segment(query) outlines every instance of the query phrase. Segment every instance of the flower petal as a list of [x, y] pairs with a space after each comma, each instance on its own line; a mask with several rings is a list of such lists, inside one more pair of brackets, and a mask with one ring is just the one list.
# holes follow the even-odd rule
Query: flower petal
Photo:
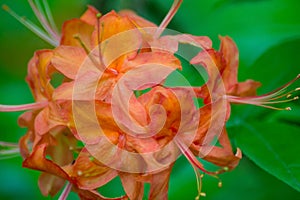
[[23, 163], [23, 167], [24, 167], [41, 171], [49, 173], [70, 181], [69, 178], [68, 174], [59, 166], [50, 160], [46, 159], [46, 152], [47, 144], [40, 144], [35, 147], [31, 155], [24, 160]]
[[51, 195], [49, 196], [54, 197], [63, 187], [66, 181], [63, 179], [59, 177], [46, 173], [42, 173], [39, 178], [38, 183], [40, 189], [42, 194], [45, 196]]
[[235, 43], [230, 37], [226, 36], [225, 37], [219, 36], [219, 37], [221, 41], [220, 50], [219, 50], [225, 62], [223, 68], [224, 72], [223, 70], [222, 76], [226, 89], [228, 89], [234, 85], [238, 82], [237, 77], [238, 73], [239, 57], [239, 52], [237, 47]]
[[150, 182], [151, 186], [150, 187], [149, 200], [157, 200], [155, 199], [163, 200], [167, 200], [168, 198], [168, 190], [170, 177], [172, 166], [170, 166], [170, 167], [161, 172], [157, 173], [151, 175]]
[[253, 80], [246, 80], [246, 81], [235, 84], [228, 92], [227, 94], [230, 95], [242, 97], [255, 96], [256, 96], [257, 90], [261, 85], [261, 83]]
[[212, 43], [209, 37], [205, 36], [195, 36], [187, 34], [182, 34], [180, 35], [169, 35], [163, 36], [156, 40], [149, 42], [151, 46], [151, 47], [154, 51], [161, 50], [162, 50], [173, 53], [177, 52], [179, 44], [187, 44], [198, 47], [201, 49], [208, 49], [212, 48]]
[[142, 200], [143, 199], [144, 191], [144, 184], [136, 179], [138, 175], [136, 174], [125, 173], [119, 172], [119, 175], [124, 189], [126, 193], [130, 199], [138, 200]]
[[[212, 148], [209, 148], [209, 152], [205, 152], [207, 147], [203, 146], [200, 149], [200, 151], [199, 156], [208, 161], [218, 166], [223, 167], [227, 167], [231, 170], [237, 166], [242, 156], [241, 152], [238, 148], [236, 154], [233, 153], [229, 138], [226, 130], [225, 127], [219, 138], [218, 139], [221, 146], [220, 148], [216, 146]], [[202, 153], [203, 153], [207, 156], [202, 157]]]
[[36, 101], [44, 101], [50, 99], [53, 91], [53, 87], [50, 85], [51, 75], [53, 71], [51, 68], [50, 62], [53, 56], [53, 52], [50, 50], [41, 50], [36, 52], [35, 52], [34, 56], [30, 61], [28, 65], [28, 74], [26, 78], [26, 80], [28, 83], [30, 87]]
[[51, 62], [55, 68], [65, 76], [71, 79], [75, 79], [78, 71], [84, 60], [87, 56], [87, 55], [83, 48], [80, 47], [66, 46], [61, 45], [54, 50], [54, 55], [52, 59], [51, 58]]
[[98, 21], [97, 14], [101, 13], [94, 7], [89, 5], [88, 6], [88, 10], [86, 11], [85, 12], [80, 18], [83, 22], [87, 23], [94, 26], [95, 25], [97, 24], [97, 19]]
[[117, 174], [116, 170], [110, 168], [98, 162], [90, 155], [86, 149], [83, 149], [80, 153], [75, 162], [73, 165], [68, 167], [64, 168], [73, 180], [76, 180], [77, 186], [82, 189], [91, 190], [96, 189], [104, 185], [110, 181], [117, 176]]
[[137, 15], [133, 11], [127, 10], [123, 10], [118, 13], [120, 16], [129, 18], [132, 23], [138, 28], [154, 27], [158, 27], [155, 24]]
[[91, 36], [94, 30], [94, 26], [91, 25], [79, 19], [73, 19], [68, 21], [67, 21], [63, 24], [62, 31], [62, 35], [60, 45], [73, 46], [82, 47], [82, 45], [74, 36], [78, 37], [85, 45], [87, 47], [91, 50], [93, 46], [91, 44]]

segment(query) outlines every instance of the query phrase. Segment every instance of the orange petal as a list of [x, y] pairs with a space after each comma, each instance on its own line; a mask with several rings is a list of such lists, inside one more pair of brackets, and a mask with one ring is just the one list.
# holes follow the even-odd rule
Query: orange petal
[[87, 56], [87, 55], [83, 48], [80, 47], [66, 46], [61, 45], [54, 50], [54, 55], [51, 61], [51, 62], [55, 68], [59, 71], [65, 76], [71, 79], [75, 79], [78, 71], [84, 60]]
[[128, 70], [132, 68], [139, 67], [143, 65], [150, 65], [152, 64], [164, 66], [176, 69], [182, 69], [181, 63], [179, 59], [175, 57], [172, 53], [166, 52], [143, 52], [145, 53], [140, 53], [133, 59], [125, 63], [124, 64], [122, 68], [122, 72], [126, 72]]
[[74, 81], [70, 82], [68, 82], [62, 83], [59, 87], [58, 86], [55, 90], [53, 94], [53, 99], [59, 101], [63, 101], [70, 100], [70, 102], [73, 98], [73, 95]]
[[47, 133], [52, 129], [59, 126], [64, 126], [68, 123], [67, 122], [62, 120], [63, 119], [58, 119], [61, 117], [58, 115], [55, 116], [55, 115], [49, 107], [47, 107], [44, 109], [36, 116], [34, 124], [35, 130], [37, 134], [42, 135]]
[[182, 34], [180, 35], [169, 35], [163, 36], [156, 40], [149, 42], [151, 46], [151, 48], [155, 51], [160, 50], [164, 50], [168, 52], [174, 53], [178, 51], [178, 48], [179, 44], [187, 44], [198, 47], [201, 49], [208, 49], [212, 48], [212, 43], [209, 37], [203, 36], [195, 36], [187, 34]]
[[226, 140], [227, 134], [228, 133], [224, 133], [224, 127], [227, 120], [230, 114], [230, 107], [228, 102], [224, 100], [219, 100], [211, 104], [208, 104], [201, 108], [200, 109], [200, 121], [197, 133], [193, 140], [193, 142], [190, 148], [194, 155], [199, 155], [200, 157], [204, 157], [208, 155], [213, 151], [218, 151], [215, 149], [219, 149], [219, 147], [216, 147], [215, 144], [216, 139], [219, 139], [219, 143], [223, 146], [224, 145], [221, 149], [220, 157], [226, 153], [226, 155], [231, 155], [229, 156], [234, 157], [231, 149], [230, 141]]
[[137, 15], [133, 12], [129, 10], [122, 10], [124, 11], [120, 11], [119, 14], [120, 16], [129, 18], [132, 23], [138, 28], [153, 27], [158, 27], [155, 24]]
[[100, 42], [104, 41], [112, 36], [125, 31], [136, 28], [132, 22], [127, 18], [129, 17], [123, 17], [117, 14], [116, 12], [112, 11], [100, 18]]
[[163, 200], [167, 200], [168, 198], [168, 190], [170, 177], [172, 166], [170, 166], [170, 167], [161, 172], [157, 173], [151, 175], [150, 181], [151, 187], [150, 185], [149, 200], [157, 200], [155, 199]]
[[241, 82], [234, 85], [228, 92], [229, 95], [237, 96], [242, 97], [252, 96], [256, 96], [257, 90], [261, 85], [261, 83], [256, 81], [250, 80], [246, 80], [245, 82]]
[[98, 162], [88, 153], [86, 149], [83, 149], [72, 166], [70, 169], [70, 167], [66, 168], [67, 172], [72, 178], [74, 180], [76, 180], [77, 186], [82, 189], [93, 190], [91, 189], [96, 189], [104, 185], [110, 181], [117, 176], [117, 172], [113, 169], [111, 169], [108, 167]]
[[40, 144], [42, 145], [37, 145], [33, 150], [32, 154], [27, 158], [23, 161], [23, 167], [24, 167], [41, 171], [46, 172], [50, 174], [52, 174], [62, 178], [66, 180], [69, 180], [69, 177], [67, 173], [59, 166], [50, 160], [46, 159], [46, 152], [47, 144]]
[[222, 76], [225, 86], [227, 90], [238, 82], [237, 77], [238, 73], [239, 57], [239, 52], [237, 47], [235, 43], [230, 37], [226, 36], [225, 37], [219, 36], [219, 37], [221, 41], [220, 50], [219, 50], [225, 62], [224, 69]]
[[80, 198], [82, 200], [128, 200], [130, 199], [126, 196], [119, 197], [113, 198], [108, 198], [103, 196], [96, 191], [94, 190], [84, 190], [76, 188], [74, 188], [76, 192]]
[[42, 173], [39, 178], [38, 183], [40, 189], [42, 194], [45, 196], [49, 196], [54, 197], [63, 187], [65, 183], [65, 180], [59, 177], [46, 173]]
[[[241, 152], [238, 148], [236, 156], [234, 153], [233, 153], [229, 138], [226, 130], [225, 127], [223, 131], [221, 134], [218, 139], [219, 143], [220, 143], [221, 147], [216, 146], [212, 148], [209, 148], [209, 153], [205, 156], [202, 158], [218, 166], [225, 167], [229, 167], [227, 168], [231, 169], [235, 168], [238, 164], [241, 157]], [[204, 146], [200, 148], [200, 155], [199, 153], [200, 157], [202, 153], [206, 151], [206, 147]]]
[[138, 200], [142, 200], [143, 199], [144, 191], [144, 185], [142, 182], [138, 181], [136, 177], [139, 175], [135, 174], [125, 173], [120, 172], [119, 175], [124, 189], [127, 195], [130, 199]]
[[79, 37], [82, 42], [84, 43], [87, 48], [92, 49], [93, 46], [91, 44], [91, 37], [93, 30], [94, 32], [94, 27], [91, 25], [79, 19], [73, 19], [68, 21], [67, 21], [63, 24], [62, 31], [62, 35], [60, 45], [73, 46], [82, 47], [81, 43], [76, 39], [73, 37], [75, 36]]
[[98, 21], [97, 14], [101, 13], [94, 7], [89, 5], [88, 4], [88, 9], [80, 18], [82, 21], [88, 24], [93, 25], [93, 26], [97, 24], [97, 19]]
[[30, 87], [36, 101], [44, 101], [50, 99], [52, 94], [53, 88], [49, 83], [50, 83], [50, 79], [52, 72], [50, 62], [53, 55], [53, 54], [52, 50], [41, 50], [35, 52], [34, 56], [30, 61], [28, 65], [28, 74], [26, 78], [26, 80], [28, 83]]

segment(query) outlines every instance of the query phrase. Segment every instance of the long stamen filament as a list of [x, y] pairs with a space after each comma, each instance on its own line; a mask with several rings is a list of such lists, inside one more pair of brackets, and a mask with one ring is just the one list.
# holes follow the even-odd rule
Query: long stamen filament
[[91, 55], [91, 51], [82, 40], [79, 35], [74, 35], [73, 37], [78, 41], [88, 56], [95, 66], [95, 67], [99, 69], [101, 67], [99, 67], [100, 65], [95, 58]]
[[212, 172], [205, 169], [202, 163], [199, 162], [199, 161], [189, 149], [184, 143], [185, 142], [180, 141], [179, 139], [175, 139], [175, 141], [181, 151], [189, 161], [192, 165], [196, 167], [205, 173], [210, 175], [214, 177], [216, 177], [216, 175], [226, 171], [226, 169], [225, 168], [221, 168], [220, 170]]
[[0, 160], [8, 159], [11, 158], [15, 157], [20, 156], [20, 152], [18, 144], [13, 143], [3, 142], [0, 141]]
[[34, 2], [38, 5], [37, 6], [34, 4], [32, 0], [28, 0], [29, 3], [32, 9], [40, 23], [43, 27], [49, 34], [53, 39], [59, 41], [60, 38], [59, 37], [57, 33], [52, 29], [47, 20], [44, 16], [43, 10], [39, 2], [37, 1]]
[[[292, 97], [294, 92], [299, 91], [299, 88], [286, 92], [287, 88], [288, 87], [293, 83], [300, 78], [300, 73], [298, 76], [284, 85], [277, 89], [272, 92], [268, 93], [264, 95], [258, 96], [242, 97], [227, 95], [224, 97], [229, 100], [228, 101], [233, 103], [250, 104], [258, 106], [272, 109], [277, 110], [291, 110], [291, 108], [289, 107], [281, 108], [275, 107], [270, 105], [290, 102], [296, 100], [300, 99], [299, 98], [298, 96], [291, 98]], [[287, 99], [282, 99], [285, 98]]]
[[[100, 22], [99, 24], [100, 18], [102, 15], [103, 14], [99, 13], [97, 15], [97, 28], [98, 34], [97, 32], [98, 46], [99, 56], [99, 60], [102, 65], [104, 65], [102, 54], [102, 49], [101, 49], [103, 37], [102, 31], [100, 31]], [[103, 30], [103, 24], [101, 24], [102, 28]]]
[[39, 109], [43, 108], [48, 105], [48, 102], [37, 102], [35, 103], [19, 105], [4, 105], [0, 104], [0, 112], [10, 112], [19, 111], [32, 110]]
[[289, 107], [281, 108], [265, 105], [264, 104], [264, 103], [252, 101], [248, 101], [235, 99], [229, 99], [230, 102], [234, 103], [249, 104], [262, 107], [271, 109], [276, 110], [291, 110], [291, 108]]
[[47, 0], [43, 0], [43, 3], [47, 17], [48, 20], [51, 26], [54, 31], [54, 32], [58, 33], [58, 30], [53, 18], [49, 5], [47, 2]]
[[40, 28], [30, 21], [25, 19], [26, 18], [21, 17], [18, 15], [6, 5], [3, 5], [2, 8], [6, 11], [13, 17], [27, 28], [38, 36], [45, 41], [50, 44], [54, 46], [58, 46], [59, 44], [60, 43], [49, 36], [42, 30]]
[[283, 91], [292, 84], [300, 78], [300, 74], [298, 74], [295, 78], [285, 84], [278, 88], [270, 92], [260, 96], [260, 97], [264, 97], [269, 96], [273, 94], [279, 94], [276, 92], [282, 93], [282, 91]]
[[174, 1], [171, 8], [170, 9], [168, 13], [163, 20], [157, 30], [154, 36], [154, 38], [159, 38], [162, 33], [167, 26], [170, 22], [178, 10], [183, 0], [174, 0]]
[[72, 184], [69, 182], [68, 182], [63, 191], [58, 200], [66, 200], [72, 188]]
[[[102, 61], [102, 63], [99, 63], [91, 53], [91, 52], [86, 45], [81, 39], [80, 36], [76, 35], [72, 36], [77, 40], [78, 40], [80, 44], [85, 51], [88, 56], [97, 69], [104, 70], [106, 70], [111, 73], [115, 75], [119, 74], [118, 73], [116, 70], [109, 68], [104, 69], [106, 68], [105, 67], [101, 58], [100, 57], [100, 61]], [[99, 56], [101, 56], [100, 54]]]
[[200, 191], [202, 191], [202, 182], [203, 174], [200, 174], [199, 170], [193, 165], [192, 166], [193, 168], [196, 176], [197, 186], [198, 194], [195, 198], [195, 200], [199, 200], [201, 196], [206, 196], [206, 194]]
[[13, 143], [5, 142], [0, 141], [0, 146], [9, 147], [18, 147], [18, 144], [17, 143]]

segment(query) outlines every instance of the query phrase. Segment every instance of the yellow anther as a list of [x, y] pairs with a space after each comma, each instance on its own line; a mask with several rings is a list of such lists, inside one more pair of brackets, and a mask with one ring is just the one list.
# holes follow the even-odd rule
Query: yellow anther
[[218, 182], [218, 187], [221, 188], [222, 186], [222, 182], [220, 182], [222, 181]]
[[77, 171], [78, 176], [80, 176], [84, 173], [83, 172], [79, 170], [80, 171]]
[[206, 193], [201, 192], [200, 195], [201, 196], [206, 197]]
[[97, 13], [96, 16], [98, 18], [99, 18], [103, 15], [101, 13]]
[[7, 5], [3, 4], [5, 5], [2, 5], [2, 9], [6, 11], [9, 11], [10, 9]]

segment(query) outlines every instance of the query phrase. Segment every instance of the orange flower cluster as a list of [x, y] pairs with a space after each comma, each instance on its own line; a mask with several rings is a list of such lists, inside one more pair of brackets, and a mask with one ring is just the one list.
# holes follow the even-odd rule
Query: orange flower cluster
[[[237, 82], [238, 62], [238, 49], [230, 37], [220, 37], [221, 43], [220, 51], [213, 49], [210, 39], [204, 36], [194, 36], [185, 34], [161, 35], [182, 1], [175, 1], [168, 15], [159, 27], [129, 11], [116, 12], [112, 11], [102, 16], [96, 9], [90, 6], [80, 18], [65, 22], [63, 26], [61, 36], [47, 23], [49, 35], [42, 36], [56, 46], [53, 50], [39, 50], [29, 62], [27, 79], [36, 103], [18, 106], [10, 106], [0, 105], [0, 111], [29, 110], [19, 117], [19, 125], [28, 129], [27, 134], [20, 139], [19, 144], [20, 153], [24, 159], [23, 166], [32, 169], [42, 171], [38, 184], [43, 195], [56, 195], [67, 184], [60, 198], [64, 200], [72, 189], [82, 199], [109, 199], [100, 194], [97, 190], [119, 175], [125, 192], [124, 196], [112, 199], [142, 199], [144, 195], [144, 183], [150, 183], [149, 199], [167, 199], [169, 178], [173, 164], [181, 153], [186, 157], [195, 170], [199, 186], [198, 198], [203, 194], [200, 190], [200, 183], [202, 176], [199, 171], [215, 176], [236, 167], [242, 156], [240, 149], [232, 150], [225, 126], [230, 114], [230, 103], [244, 103], [267, 107], [270, 101], [276, 103], [283, 95], [285, 88], [300, 77], [299, 76], [281, 88], [267, 95], [255, 96], [260, 83], [250, 80], [241, 83]], [[181, 43], [199, 47], [199, 53], [190, 60], [191, 64], [204, 66], [209, 78], [205, 85], [198, 87], [169, 87], [164, 84], [168, 76], [173, 72], [182, 68], [181, 63], [176, 54], [178, 47]], [[219, 167], [218, 171], [209, 171], [203, 166], [198, 158], [208, 161]], [[54, 74], [60, 74], [64, 79], [54, 88], [53, 80]], [[198, 108], [194, 98], [202, 99], [205, 104]], [[32, 5], [38, 16], [43, 19], [36, 7]], [[16, 14], [5, 7], [12, 15]]]

